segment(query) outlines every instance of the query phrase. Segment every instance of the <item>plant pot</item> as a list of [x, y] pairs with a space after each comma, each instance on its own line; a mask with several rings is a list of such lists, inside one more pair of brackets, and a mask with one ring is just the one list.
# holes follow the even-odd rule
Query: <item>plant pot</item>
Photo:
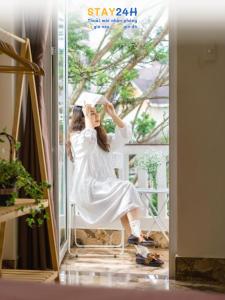
[[17, 191], [15, 187], [11, 188], [0, 188], [0, 206], [10, 206], [14, 205], [14, 199], [12, 195], [14, 193]]

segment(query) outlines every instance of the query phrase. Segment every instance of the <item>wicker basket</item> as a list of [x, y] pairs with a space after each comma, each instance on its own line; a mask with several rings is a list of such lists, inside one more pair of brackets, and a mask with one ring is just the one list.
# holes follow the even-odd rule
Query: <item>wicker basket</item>
[[[7, 206], [14, 205], [13, 201], [11, 201], [13, 192], [14, 193], [17, 192], [16, 186], [16, 182], [13, 187], [0, 188], [0, 206]], [[0, 135], [1, 136], [5, 137], [8, 141], [10, 146], [9, 161], [12, 162], [13, 160], [13, 149], [16, 149], [16, 143], [14, 138], [10, 135], [4, 132], [1, 132]]]

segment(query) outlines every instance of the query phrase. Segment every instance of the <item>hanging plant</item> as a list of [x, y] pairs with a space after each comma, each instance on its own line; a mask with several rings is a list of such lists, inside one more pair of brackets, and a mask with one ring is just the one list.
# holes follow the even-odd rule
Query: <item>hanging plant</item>
[[[39, 183], [34, 180], [30, 174], [24, 167], [21, 162], [17, 157], [17, 153], [21, 143], [16, 142], [13, 137], [4, 131], [0, 133], [0, 134], [0, 136], [6, 137], [9, 142], [10, 146], [10, 150], [9, 161], [4, 159], [0, 159], [0, 206], [10, 206], [15, 204], [15, 199], [18, 198], [18, 192], [21, 191], [28, 197], [34, 199], [36, 204], [37, 204], [37, 208], [30, 210], [30, 215], [26, 218], [27, 224], [31, 227], [37, 225], [39, 226], [43, 224], [44, 220], [49, 217], [45, 210], [44, 206], [41, 200], [44, 198], [44, 193], [46, 189], [50, 188], [50, 185], [46, 182], [41, 182]], [[13, 160], [13, 149], [16, 153], [16, 158]], [[0, 143], [4, 143], [4, 139], [0, 139]], [[22, 205], [19, 209], [23, 211], [24, 207]]]

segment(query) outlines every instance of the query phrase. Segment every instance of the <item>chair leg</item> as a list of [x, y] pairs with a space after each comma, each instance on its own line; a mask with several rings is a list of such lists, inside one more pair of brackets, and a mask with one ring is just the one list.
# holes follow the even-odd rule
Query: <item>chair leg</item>
[[70, 204], [69, 206], [69, 210], [68, 217], [69, 215], [68, 226], [68, 252], [70, 255], [74, 255], [71, 252], [71, 242], [72, 226], [72, 208], [73, 204]]
[[[70, 205], [70, 211], [69, 216], [70, 214], [69, 226], [69, 230], [68, 247], [68, 251], [70, 255], [74, 257], [82, 256], [84, 255], [75, 254], [71, 253], [71, 245], [70, 247], [71, 239], [71, 234], [73, 229], [74, 234], [74, 238], [76, 247], [79, 248], [117, 248], [121, 246], [121, 251], [119, 254], [119, 255], [123, 255], [124, 253], [124, 248], [125, 242], [124, 235], [124, 230], [122, 227], [121, 232], [121, 242], [118, 246], [108, 245], [107, 246], [103, 245], [104, 246], [98, 245], [81, 245], [77, 244], [77, 235], [76, 216], [76, 206], [75, 204], [73, 205]], [[102, 256], [117, 257], [117, 255], [115, 254], [103, 255], [100, 254], [95, 256]], [[74, 226], [72, 229], [72, 219], [74, 219]], [[71, 209], [72, 206], [73, 206], [73, 209]], [[74, 218], [71, 217], [74, 215]], [[96, 255], [92, 255], [90, 256], [94, 256]]]
[[[70, 255], [70, 256], [74, 257], [78, 257], [78, 255], [71, 252], [71, 238], [73, 227], [72, 225], [73, 215], [75, 216], [75, 204], [70, 204], [69, 219], [69, 224], [68, 228], [69, 226], [68, 242], [68, 252]], [[75, 245], [76, 243], [76, 236], [75, 238]], [[75, 231], [76, 229], [76, 224], [75, 226]], [[76, 219], [75, 217], [74, 219]]]
[[68, 247], [67, 249], [69, 254], [70, 254], [71, 242], [71, 215], [70, 217], [71, 211], [71, 205], [69, 204], [68, 219]]
[[121, 254], [123, 255], [124, 254], [125, 244], [125, 231], [123, 228], [121, 231], [121, 239], [122, 247]]

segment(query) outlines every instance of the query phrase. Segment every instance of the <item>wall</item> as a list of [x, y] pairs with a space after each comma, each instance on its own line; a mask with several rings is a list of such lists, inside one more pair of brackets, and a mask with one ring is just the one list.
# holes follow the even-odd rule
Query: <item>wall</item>
[[225, 224], [225, 158], [225, 73], [225, 12], [224, 5], [217, 1], [210, 4], [198, 7], [198, 3], [190, 5], [186, 2], [186, 7], [177, 14], [177, 124], [177, 241], [177, 255], [187, 257], [202, 257], [225, 258], [225, 236], [224, 232]]

